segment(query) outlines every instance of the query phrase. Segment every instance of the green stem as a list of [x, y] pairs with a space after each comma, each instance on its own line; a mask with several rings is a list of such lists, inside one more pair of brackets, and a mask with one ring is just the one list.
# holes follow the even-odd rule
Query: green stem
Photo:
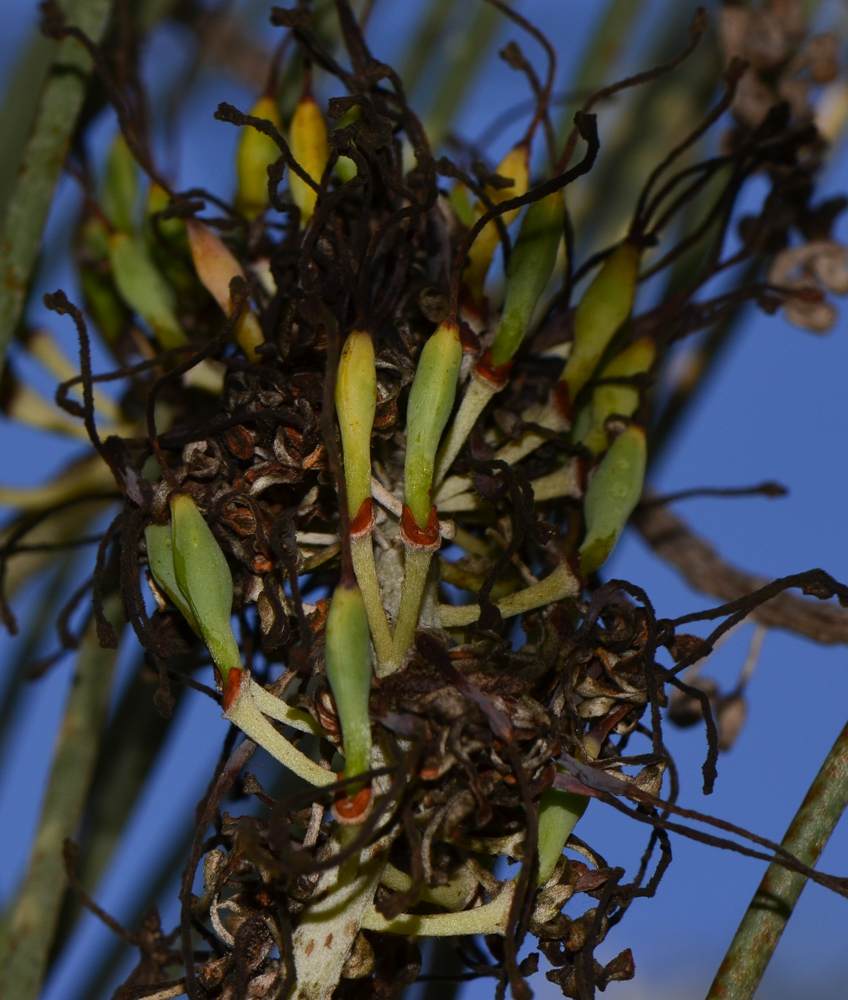
[[[527, 431], [522, 437], [503, 446], [496, 452], [495, 458], [506, 462], [511, 465], [515, 464], [544, 444], [549, 438], [534, 431]], [[523, 413], [522, 417], [525, 421], [535, 423], [549, 430], [563, 432], [568, 430], [568, 425], [552, 402]], [[467, 491], [472, 487], [471, 477], [467, 475], [456, 475], [444, 480], [436, 492], [433, 500], [441, 510], [443, 502]]]
[[405, 569], [402, 596], [396, 624], [390, 664], [378, 664], [377, 671], [379, 677], [387, 676], [399, 669], [403, 655], [412, 645], [433, 552], [428, 549], [417, 549], [407, 548], [405, 556]]
[[375, 561], [372, 537], [369, 535], [351, 539], [351, 556], [354, 570], [364, 601], [377, 664], [388, 663], [392, 657], [392, 636], [386, 616]]
[[[544, 579], [498, 601], [496, 605], [504, 618], [522, 614], [535, 608], [554, 603], [563, 599], [576, 597], [580, 592], [580, 582], [565, 562], [562, 562]], [[438, 609], [440, 621], [443, 628], [463, 627], [471, 624], [480, 617], [480, 604], [470, 604], [457, 606], [439, 605]]]
[[504, 386], [498, 386], [488, 379], [472, 375], [471, 381], [465, 394], [459, 409], [438, 452], [433, 480], [434, 489], [441, 482], [466, 440], [488, 402]]
[[429, 915], [404, 914], [389, 921], [372, 906], [364, 914], [362, 925], [367, 930], [423, 937], [436, 936], [461, 936], [481, 934], [504, 934], [514, 893], [514, 884], [507, 883], [495, 899], [482, 906], [458, 912]]
[[[28, 143], [0, 237], [0, 367], [8, 344], [21, 317], [41, 243], [41, 238], [58, 176], [61, 171], [87, 88], [91, 65], [89, 55], [75, 38], [68, 38], [57, 47], [51, 69], [46, 79]], [[69, 22], [79, 26], [96, 44], [101, 40], [109, 17], [112, 0], [79, 0], [66, 11]]]
[[264, 716], [253, 697], [253, 686], [246, 671], [235, 698], [224, 717], [243, 731], [248, 737], [261, 746], [278, 761], [309, 783], [320, 787], [332, 784], [337, 780], [335, 774], [317, 764], [296, 748], [278, 732]]
[[[805, 876], [772, 863], [768, 868], [741, 922], [707, 995], [707, 1000], [743, 1000], [753, 997], [806, 882]], [[809, 866], [815, 865], [837, 822], [848, 805], [848, 723], [837, 738], [782, 840], [781, 846]]]
[[293, 708], [280, 698], [268, 691], [251, 678], [250, 683], [250, 694], [255, 704], [262, 714], [274, 719], [301, 731], [316, 735], [320, 734], [320, 727], [309, 714], [303, 711]]

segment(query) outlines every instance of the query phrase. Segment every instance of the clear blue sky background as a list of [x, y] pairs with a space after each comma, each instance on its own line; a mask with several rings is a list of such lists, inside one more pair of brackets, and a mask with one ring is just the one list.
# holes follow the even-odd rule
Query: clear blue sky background
[[[820, 338], [789, 327], [781, 318], [751, 313], [740, 338], [656, 473], [652, 485], [663, 492], [704, 485], [747, 485], [774, 478], [791, 488], [785, 500], [697, 500], [681, 505], [678, 511], [741, 567], [774, 577], [817, 566], [848, 580], [845, 498], [848, 481], [848, 328], [843, 317], [832, 334]], [[750, 718], [734, 749], [720, 759], [717, 789], [709, 801], [700, 796], [700, 767], [705, 749], [702, 730], [667, 730], [667, 741], [682, 773], [682, 801], [779, 840], [848, 713], [848, 649], [826, 649], [774, 630], [767, 635], [759, 665], [749, 688]], [[599, 953], [608, 959], [624, 947], [632, 947], [638, 972], [634, 983], [609, 986], [612, 999], [695, 1000], [704, 993], [763, 870], [763, 864], [673, 838], [675, 860], [654, 900], [639, 900]], [[118, 916], [128, 911], [148, 859], [190, 816], [174, 816], [171, 795], [191, 804], [199, 797], [218, 753], [225, 726], [211, 702], [189, 692], [174, 723], [167, 759], [151, 778], [131, 834], [95, 895]], [[0, 904], [9, 899], [24, 868], [70, 674], [67, 660], [43, 680], [26, 688], [17, 731], [2, 751], [5, 766], [0, 774], [0, 835], [6, 863], [0, 871]], [[762, 1000], [807, 996], [830, 1000], [848, 996], [848, 902], [812, 884], [805, 891], [757, 997]], [[181, 135], [180, 181], [229, 192], [235, 129], [212, 121], [211, 113], [221, 99], [244, 107], [253, 97], [233, 83], [207, 84], [193, 101], [192, 125]], [[634, 537], [626, 536], [605, 572], [635, 581], [647, 590], [660, 616], [673, 617], [714, 603], [690, 591]], [[524, 0], [518, 7], [556, 40], [564, 81], [603, 5], [569, 0]], [[64, 442], [3, 424], [0, 433], [3, 483], [41, 482], [68, 451]], [[633, 872], [648, 836], [596, 801], [576, 831], [613, 862]], [[378, 0], [371, 42], [377, 55], [391, 61], [401, 52], [422, 2]], [[89, 949], [104, 947], [109, 933], [89, 919], [43, 994], [46, 1000], [72, 1000], [81, 981]], [[462, 111], [461, 132], [478, 136], [508, 100], [504, 86], [515, 81], [496, 61], [488, 66], [484, 83]], [[29, 0], [1, 0], [0, 74], [6, 74], [35, 14]], [[730, 687], [744, 660], [752, 629], [746, 626], [717, 652], [707, 670]], [[173, 35], [159, 39], [148, 59], [155, 88], [166, 86], [180, 40]], [[822, 869], [848, 874], [848, 824], [843, 822], [822, 857]], [[831, 193], [848, 189], [848, 157], [843, 150], [830, 167], [823, 189]], [[66, 182], [49, 233], [55, 239], [69, 224], [74, 192]], [[39, 290], [71, 285], [68, 272], [49, 260]], [[49, 324], [73, 350], [69, 325], [50, 316]], [[14, 662], [15, 644], [2, 638], [2, 670]], [[541, 975], [534, 984], [540, 998], [560, 995]], [[490, 996], [490, 982], [468, 986], [467, 999]], [[162, 907], [166, 927], [176, 919], [174, 895]], [[254, 770], [269, 780], [276, 766], [267, 760]], [[102, 139], [110, 137], [113, 121], [104, 118]]]

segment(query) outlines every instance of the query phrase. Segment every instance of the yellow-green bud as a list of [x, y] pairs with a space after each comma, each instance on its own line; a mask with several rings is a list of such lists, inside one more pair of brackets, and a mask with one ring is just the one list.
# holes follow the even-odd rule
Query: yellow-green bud
[[350, 517], [355, 518], [365, 500], [371, 496], [371, 433], [376, 410], [377, 383], [374, 348], [371, 336], [367, 331], [355, 329], [348, 336], [340, 358], [336, 385], [335, 400], [342, 438], [344, 471]]
[[530, 322], [534, 309], [552, 274], [565, 225], [565, 209], [561, 191], [556, 191], [530, 206], [522, 224], [508, 264], [506, 294], [501, 320], [491, 348], [492, 363], [496, 368], [511, 360], [521, 343]]
[[346, 766], [345, 775], [350, 778], [368, 771], [371, 765], [371, 733], [369, 703], [372, 672], [370, 634], [365, 607], [359, 587], [341, 584], [335, 588], [327, 619], [325, 645], [325, 661], [327, 678], [335, 701], [341, 727]]
[[[247, 218], [253, 219], [264, 211], [269, 202], [267, 168], [281, 156], [277, 145], [270, 137], [248, 125], [242, 129], [237, 150], [236, 167], [238, 184], [236, 206]], [[276, 100], [268, 95], [263, 95], [257, 102], [250, 112], [251, 116], [270, 121], [279, 131], [283, 128]]]
[[[293, 156], [306, 173], [318, 184], [329, 159], [328, 133], [327, 127], [320, 109], [311, 95], [306, 95], [299, 102], [292, 118], [290, 129], [290, 148]], [[305, 225], [313, 215], [318, 193], [293, 171], [289, 172], [289, 188], [292, 199], [301, 212], [301, 224]]]
[[[637, 411], [640, 399], [640, 389], [636, 385], [609, 383], [596, 386], [587, 410], [586, 430], [575, 432], [575, 438], [597, 455], [605, 451], [608, 446], [606, 422], [609, 417], [616, 415], [629, 418]], [[600, 379], [627, 378], [647, 373], [653, 365], [656, 355], [656, 343], [652, 337], [646, 336], [635, 341], [614, 358], [600, 372]]]
[[640, 255], [639, 247], [626, 241], [609, 256], [584, 294], [575, 314], [573, 348], [560, 378], [567, 383], [571, 402], [575, 400], [577, 395], [593, 374], [613, 336], [628, 317], [633, 305]]
[[[476, 305], [481, 305], [486, 277], [500, 239], [497, 224], [491, 220], [478, 235], [468, 253], [469, 262], [463, 274], [463, 281]], [[502, 177], [514, 179], [511, 187], [499, 188], [489, 185], [485, 187], [486, 194], [495, 206], [507, 200], [524, 195], [529, 187], [529, 147], [523, 142], [510, 149], [495, 172]], [[484, 204], [478, 201], [475, 206], [473, 222], [482, 217], [488, 210]], [[504, 225], [509, 226], [518, 216], [520, 209], [510, 211], [502, 216]]]
[[405, 463], [405, 500], [419, 528], [426, 529], [429, 519], [435, 457], [441, 437], [454, 405], [462, 352], [458, 323], [443, 320], [425, 345], [421, 353], [410, 393], [407, 409], [407, 447]]
[[643, 487], [646, 463], [646, 442], [644, 429], [632, 424], [618, 436], [604, 455], [590, 482], [585, 495], [584, 508], [586, 535], [579, 552], [581, 560], [581, 571], [585, 575], [596, 571], [610, 555], [621, 533], [640, 499]]

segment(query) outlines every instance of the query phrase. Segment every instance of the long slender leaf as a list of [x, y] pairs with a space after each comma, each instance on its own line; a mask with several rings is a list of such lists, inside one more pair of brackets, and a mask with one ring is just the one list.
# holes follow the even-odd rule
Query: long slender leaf
[[35, 34], [29, 41], [18, 59], [7, 83], [0, 111], [0, 133], [4, 138], [3, 154], [0, 158], [0, 218], [4, 218], [14, 186], [17, 172], [24, 155], [44, 78], [55, 53], [56, 43], [50, 41], [39, 34]]
[[[86, 805], [81, 838], [82, 854], [77, 874], [83, 886], [90, 889], [98, 884], [125, 831], [126, 825], [161, 749], [168, 731], [169, 721], [160, 715], [153, 703], [154, 686], [139, 675], [139, 662], [104, 735], [93, 777], [91, 794]], [[75, 896], [67, 896], [64, 902], [53, 947], [54, 954], [65, 945], [82, 908]], [[174, 694], [179, 697], [183, 689], [177, 684]]]
[[[43, 87], [32, 130], [0, 238], [0, 364], [22, 314], [56, 182], [62, 167], [83, 101], [91, 66], [90, 58], [76, 39], [66, 39], [59, 46]], [[102, 37], [111, 7], [111, 0], [78, 0], [68, 5], [67, 17], [96, 41]]]
[[[0, 948], [0, 999], [5, 1000], [33, 1000], [37, 995], [46, 967], [47, 959], [66, 885], [62, 854], [62, 841], [75, 835], [91, 782], [99, 743], [106, 721], [116, 651], [100, 649], [92, 621], [86, 632], [60, 733], [28, 872], [12, 909]], [[107, 604], [107, 613], [114, 622], [118, 617], [118, 599], [112, 598]]]
[[[807, 880], [803, 876], [772, 863], [767, 870], [740, 924], [707, 996], [707, 1000], [750, 1000], [755, 992]], [[837, 738], [788, 829], [780, 845], [807, 865], [815, 865], [834, 828], [848, 805], [848, 723]]]
[[[440, 68], [438, 89], [431, 106], [425, 114], [426, 129], [434, 150], [438, 148], [462, 107], [462, 102], [476, 79], [481, 63], [489, 53], [492, 41], [501, 23], [502, 13], [493, 7], [483, 3], [472, 22], [463, 31], [460, 44], [449, 55], [442, 50], [441, 59], [433, 60]], [[444, 47], [444, 38], [440, 42]]]

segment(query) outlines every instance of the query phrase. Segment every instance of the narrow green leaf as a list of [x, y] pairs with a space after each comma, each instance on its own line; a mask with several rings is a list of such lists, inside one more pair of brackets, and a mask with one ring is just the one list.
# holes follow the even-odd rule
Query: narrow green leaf
[[[768, 868], [744, 916], [705, 1000], [719, 1000], [731, 997], [735, 1000], [749, 1000], [753, 997], [807, 880], [804, 876], [773, 863]], [[809, 866], [815, 865], [837, 823], [848, 805], [848, 723], [838, 736], [783, 838], [781, 846]]]
[[[100, 649], [94, 625], [90, 622], [85, 634], [61, 730], [28, 871], [11, 913], [6, 938], [0, 951], [0, 999], [5, 1000], [34, 1000], [42, 982], [60, 908], [67, 885], [62, 856], [64, 839], [75, 836], [90, 786], [99, 744], [106, 723], [116, 651]], [[118, 598], [110, 598], [106, 611], [119, 629]]]
[[463, 101], [475, 81], [483, 59], [489, 54], [493, 39], [501, 23], [501, 13], [494, 7], [487, 4], [481, 4], [473, 21], [458, 33], [458, 45], [449, 54], [445, 51], [444, 37], [440, 38], [441, 59], [428, 59], [428, 63], [442, 66], [438, 82], [434, 81], [435, 97], [425, 119], [426, 129], [433, 149], [437, 149], [447, 134], [461, 109]]
[[[155, 683], [141, 677], [139, 662], [104, 735], [98, 756], [91, 789], [83, 819], [82, 853], [77, 874], [83, 886], [90, 890], [97, 885], [125, 832], [126, 826], [163, 745], [171, 721], [161, 716], [154, 704]], [[72, 931], [82, 907], [76, 896], [67, 895], [61, 912], [57, 935], [53, 943], [53, 954], [60, 953]], [[174, 695], [177, 700], [184, 689], [183, 685], [175, 685]], [[146, 877], [155, 878], [154, 873], [146, 873]]]
[[[45, 82], [30, 138], [0, 236], [0, 364], [4, 358], [7, 346], [22, 315], [27, 293], [40, 247], [42, 234], [55, 187], [83, 101], [91, 68], [89, 56], [76, 39], [68, 38], [60, 44]], [[68, 5], [67, 19], [78, 25], [96, 42], [101, 39], [109, 17], [112, 0], [78, 0]]]

